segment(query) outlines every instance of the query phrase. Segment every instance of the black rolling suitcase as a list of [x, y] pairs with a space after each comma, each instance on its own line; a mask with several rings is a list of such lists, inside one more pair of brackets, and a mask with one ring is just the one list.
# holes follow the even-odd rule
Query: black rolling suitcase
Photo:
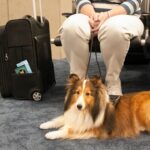
[[[55, 77], [53, 63], [51, 53], [49, 24], [48, 20], [41, 16], [36, 16], [34, 11], [34, 17], [28, 16], [23, 17], [25, 18], [13, 20], [8, 21], [6, 25], [0, 28], [0, 88], [2, 97], [6, 97], [11, 96], [15, 97], [17, 99], [32, 99], [37, 101], [41, 99], [44, 92], [48, 89], [55, 84]], [[35, 5], [33, 7], [35, 10]], [[35, 0], [32, 1], [35, 2]]]

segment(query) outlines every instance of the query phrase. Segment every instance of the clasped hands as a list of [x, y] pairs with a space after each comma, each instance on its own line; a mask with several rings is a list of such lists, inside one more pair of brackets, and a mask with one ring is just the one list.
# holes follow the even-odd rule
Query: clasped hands
[[90, 15], [89, 23], [91, 27], [91, 32], [92, 32], [94, 36], [96, 36], [101, 26], [109, 17], [109, 16], [108, 12], [103, 12], [99, 13], [94, 13], [91, 17]]

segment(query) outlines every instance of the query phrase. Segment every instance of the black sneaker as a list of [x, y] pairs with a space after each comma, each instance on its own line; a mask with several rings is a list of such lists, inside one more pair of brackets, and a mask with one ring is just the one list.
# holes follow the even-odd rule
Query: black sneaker
[[119, 95], [109, 95], [110, 99], [110, 100], [115, 107], [117, 105], [119, 101], [121, 96]]

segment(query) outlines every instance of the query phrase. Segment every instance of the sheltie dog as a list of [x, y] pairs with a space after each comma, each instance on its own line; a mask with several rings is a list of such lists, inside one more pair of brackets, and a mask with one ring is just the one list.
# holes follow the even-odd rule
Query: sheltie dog
[[81, 139], [98, 138], [100, 139], [115, 138], [136, 137], [142, 131], [146, 131], [150, 132], [150, 91], [146, 91], [134, 93], [124, 94], [126, 95], [121, 96], [119, 103], [114, 107], [110, 100], [105, 87], [101, 80], [97, 75], [89, 79], [80, 80], [76, 74], [71, 74], [68, 81], [66, 88], [67, 92], [66, 93], [64, 104], [64, 113], [60, 116], [52, 120], [47, 122], [40, 125], [40, 129], [59, 128], [48, 133], [44, 136], [48, 139]]

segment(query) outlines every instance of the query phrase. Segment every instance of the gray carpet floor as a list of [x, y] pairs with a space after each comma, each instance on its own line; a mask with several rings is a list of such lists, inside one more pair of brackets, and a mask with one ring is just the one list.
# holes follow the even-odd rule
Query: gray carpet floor
[[[66, 82], [69, 72], [69, 66], [65, 58], [61, 60], [54, 60], [55, 73], [56, 79], [56, 85], [45, 93], [42, 101], [38, 102], [33, 101], [29, 100], [17, 100], [12, 98], [8, 98], [4, 99], [0, 96], [0, 150], [150, 150], [150, 134], [146, 133], [142, 133], [141, 135], [136, 138], [130, 139], [123, 139], [101, 140], [94, 139], [84, 140], [71, 140], [73, 141], [65, 140], [55, 140], [51, 141], [44, 138], [44, 134], [49, 130], [43, 131], [38, 128], [40, 124], [59, 115], [63, 112], [63, 102], [65, 94], [65, 86]], [[124, 93], [136, 91], [146, 90], [150, 90], [150, 65], [135, 65], [133, 66], [127, 66], [123, 68], [121, 75], [123, 91]], [[89, 72], [89, 76], [93, 75], [98, 73], [97, 65], [95, 60], [95, 56], [92, 55]], [[102, 62], [100, 62], [100, 67], [103, 78], [105, 74], [105, 68]]]

